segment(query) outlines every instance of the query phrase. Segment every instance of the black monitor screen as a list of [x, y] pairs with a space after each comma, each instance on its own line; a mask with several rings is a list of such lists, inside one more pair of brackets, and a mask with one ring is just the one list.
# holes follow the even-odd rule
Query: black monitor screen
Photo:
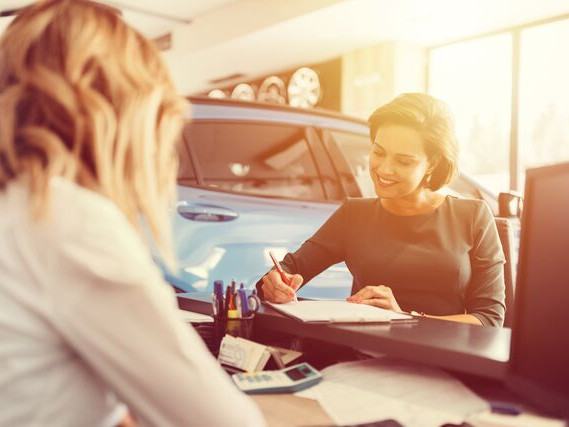
[[515, 319], [512, 332], [509, 381], [515, 390], [540, 406], [562, 416], [569, 417], [569, 163], [527, 170], [522, 223], [515, 306]]

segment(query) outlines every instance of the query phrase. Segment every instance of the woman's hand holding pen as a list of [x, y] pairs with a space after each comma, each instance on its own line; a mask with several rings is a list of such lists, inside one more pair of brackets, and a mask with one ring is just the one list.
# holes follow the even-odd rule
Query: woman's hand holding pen
[[265, 300], [274, 303], [287, 303], [293, 301], [295, 297], [296, 291], [303, 284], [303, 277], [295, 273], [294, 275], [284, 272], [283, 273], [290, 284], [285, 283], [276, 269], [273, 269], [266, 274], [262, 279], [262, 290]]
[[363, 288], [355, 294], [346, 299], [350, 302], [365, 304], [374, 306], [385, 309], [401, 312], [401, 309], [396, 300], [390, 287], [382, 285], [377, 286], [367, 286]]

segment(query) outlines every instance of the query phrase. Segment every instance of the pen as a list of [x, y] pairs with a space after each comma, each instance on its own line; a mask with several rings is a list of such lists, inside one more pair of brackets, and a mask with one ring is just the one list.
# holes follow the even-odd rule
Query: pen
[[235, 294], [231, 291], [232, 287], [228, 285], [228, 289], [227, 296], [228, 294], [227, 307], [227, 318], [237, 318], [239, 317], [238, 312], [235, 305]]
[[231, 310], [230, 304], [232, 301], [231, 286], [227, 286], [225, 294], [225, 299], [223, 311], [224, 317], [227, 318], [229, 313], [230, 308]]
[[243, 283], [241, 283], [236, 295], [237, 295], [237, 307], [240, 317], [245, 317], [249, 314], [248, 301], [245, 289]]
[[494, 401], [489, 401], [492, 413], [497, 413], [509, 415], [518, 415], [523, 412], [523, 408], [521, 405], [513, 403], [501, 401]]
[[215, 299], [214, 303], [215, 305], [214, 310], [214, 315], [217, 316], [223, 317], [224, 306], [223, 285], [223, 281], [219, 280], [214, 280], [214, 288], [212, 300]]
[[[288, 285], [292, 287], [290, 282], [286, 276], [285, 273], [280, 264], [272, 252], [273, 251], [269, 251], [269, 254], [274, 264], [274, 265], [278, 272], [283, 282]], [[294, 293], [294, 301], [298, 303], [297, 295], [296, 297], [296, 293], [293, 289]]]

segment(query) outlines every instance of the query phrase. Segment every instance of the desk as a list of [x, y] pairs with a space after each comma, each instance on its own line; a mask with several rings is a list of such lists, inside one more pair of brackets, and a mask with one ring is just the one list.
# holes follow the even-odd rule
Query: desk
[[[325, 412], [317, 401], [303, 398], [288, 394], [272, 394], [268, 395], [251, 395], [252, 398], [262, 411], [267, 423], [268, 427], [297, 427], [301, 426], [320, 427], [327, 427], [335, 425], [333, 421]], [[494, 414], [488, 414], [478, 419], [479, 425], [499, 427], [515, 427], [535, 425], [543, 427], [566, 427], [565, 423], [561, 420], [541, 417], [530, 411], [529, 413], [513, 417], [513, 416]]]
[[[417, 323], [396, 325], [392, 324], [368, 325], [302, 324], [277, 312], [269, 307], [262, 306], [257, 314], [254, 322], [255, 334], [270, 335], [273, 331], [303, 338], [309, 338], [370, 352], [381, 353], [402, 359], [422, 363], [455, 371], [499, 380], [504, 378], [510, 351], [510, 329], [471, 325], [429, 318], [418, 318]], [[211, 293], [200, 292], [178, 294], [178, 303], [180, 308], [206, 314], [211, 314]]]
[[272, 427], [315, 426], [331, 426], [335, 425], [333, 421], [323, 409], [317, 401], [295, 396], [291, 394], [266, 394], [264, 395], [251, 395], [251, 397], [259, 407], [265, 417], [268, 426]]
[[[455, 377], [480, 396], [488, 400], [494, 400], [524, 404], [526, 410], [523, 416], [513, 417], [490, 414], [493, 418], [484, 425], [517, 426], [525, 425], [564, 426], [563, 421], [535, 417], [541, 413], [502, 384], [508, 362], [510, 343], [510, 329], [477, 326], [427, 318], [419, 318], [417, 324], [385, 325], [325, 325], [303, 324], [263, 305], [255, 317], [254, 336], [283, 333], [298, 337], [310, 338], [332, 344], [381, 353], [395, 357], [456, 371]], [[251, 396], [266, 416], [268, 426], [289, 427], [302, 425], [321, 426], [333, 425], [332, 420], [317, 401], [286, 394]], [[177, 295], [180, 308], [211, 315], [211, 293], [188, 293]]]

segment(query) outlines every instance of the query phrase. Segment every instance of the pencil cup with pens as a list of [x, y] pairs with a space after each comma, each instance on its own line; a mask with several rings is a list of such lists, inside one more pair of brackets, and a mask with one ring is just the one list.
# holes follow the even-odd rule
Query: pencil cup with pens
[[212, 298], [212, 308], [214, 320], [214, 335], [215, 347], [218, 349], [222, 339], [227, 334], [237, 337], [248, 339], [252, 336], [253, 326], [253, 319], [260, 306], [260, 301], [254, 289], [250, 295], [248, 294], [242, 282], [238, 289], [234, 280], [226, 288], [224, 293], [224, 285], [222, 280], [215, 280]]

